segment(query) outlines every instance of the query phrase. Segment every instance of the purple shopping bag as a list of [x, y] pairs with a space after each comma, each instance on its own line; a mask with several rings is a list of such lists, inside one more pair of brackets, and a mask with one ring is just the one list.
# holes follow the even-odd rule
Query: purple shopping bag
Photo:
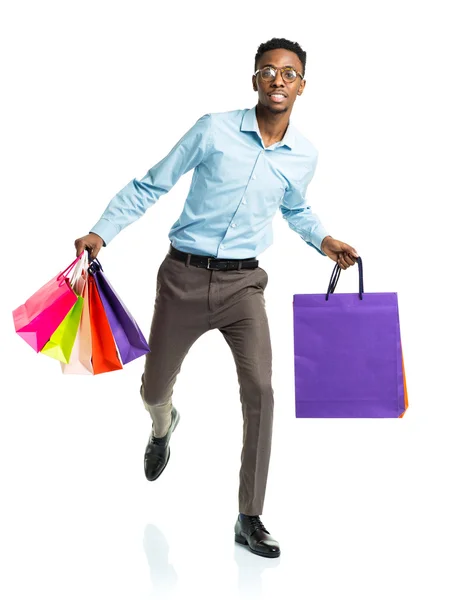
[[150, 350], [148, 345], [136, 322], [126, 307], [116, 293], [104, 273], [101, 265], [97, 259], [90, 261], [89, 272], [94, 275], [96, 284], [105, 312], [123, 364], [125, 364], [149, 352]]
[[397, 293], [363, 293], [363, 266], [360, 256], [357, 260], [359, 273], [359, 293], [345, 293], [333, 294], [342, 269], [336, 264], [326, 294], [295, 294], [293, 306], [294, 319], [295, 391], [296, 418], [402, 418], [408, 404], [400, 330]]

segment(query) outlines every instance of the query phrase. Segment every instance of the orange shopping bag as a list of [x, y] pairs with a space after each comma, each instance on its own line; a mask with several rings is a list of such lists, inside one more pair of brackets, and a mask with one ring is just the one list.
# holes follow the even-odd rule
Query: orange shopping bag
[[93, 374], [98, 374], [123, 369], [122, 363], [119, 358], [114, 338], [93, 276], [89, 273], [87, 281], [88, 285], [89, 307], [92, 344], [92, 358]]

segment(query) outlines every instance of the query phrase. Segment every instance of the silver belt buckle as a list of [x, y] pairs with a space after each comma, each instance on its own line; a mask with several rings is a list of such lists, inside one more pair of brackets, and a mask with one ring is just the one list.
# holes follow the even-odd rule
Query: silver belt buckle
[[209, 256], [207, 266], [206, 268], [210, 270], [214, 270], [212, 269], [210, 269], [210, 264], [212, 260], [211, 256], [210, 258]]

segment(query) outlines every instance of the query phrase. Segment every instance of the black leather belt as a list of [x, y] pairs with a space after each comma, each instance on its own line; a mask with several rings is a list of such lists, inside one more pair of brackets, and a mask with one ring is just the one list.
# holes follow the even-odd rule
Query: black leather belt
[[172, 257], [183, 262], [187, 262], [189, 256], [189, 263], [190, 265], [211, 270], [224, 270], [247, 269], [253, 269], [258, 267], [259, 261], [255, 259], [255, 257], [243, 259], [220, 259], [212, 257], [200, 255], [191, 254], [179, 251], [171, 245], [168, 254]]

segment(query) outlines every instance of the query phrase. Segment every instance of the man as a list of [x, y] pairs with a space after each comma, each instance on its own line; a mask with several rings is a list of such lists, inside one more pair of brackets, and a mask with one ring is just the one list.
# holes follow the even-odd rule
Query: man
[[179, 414], [172, 404], [173, 388], [184, 358], [195, 341], [204, 333], [215, 328], [219, 329], [231, 348], [237, 369], [244, 422], [239, 494], [239, 514], [235, 527], [235, 540], [260, 556], [275, 557], [280, 556], [280, 547], [261, 522], [271, 447], [274, 397], [271, 383], [272, 361], [269, 330], [263, 295], [269, 276], [259, 265], [255, 257], [272, 244], [272, 218], [279, 208], [292, 229], [310, 246], [345, 269], [355, 264], [356, 251], [352, 246], [330, 237], [306, 200], [306, 189], [313, 176], [317, 160], [317, 149], [288, 122], [294, 102], [304, 91], [306, 54], [298, 44], [284, 39], [274, 38], [258, 47], [252, 81], [254, 91], [258, 91], [258, 103], [254, 108], [207, 114], [201, 117], [165, 157], [140, 180], [134, 179], [113, 198], [91, 233], [75, 241], [77, 254], [88, 248], [93, 257], [125, 227], [140, 217], [189, 170], [194, 169], [190, 190], [181, 214], [169, 233], [171, 246], [158, 271], [156, 299], [141, 389], [142, 400], [152, 419], [152, 431], [145, 451], [144, 466], [147, 479], [153, 481], [161, 475], [170, 457], [169, 440], [179, 420]]

